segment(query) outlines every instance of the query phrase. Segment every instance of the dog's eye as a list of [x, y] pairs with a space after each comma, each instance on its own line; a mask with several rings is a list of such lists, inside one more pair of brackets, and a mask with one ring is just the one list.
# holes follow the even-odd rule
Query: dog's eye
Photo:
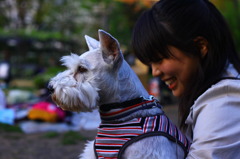
[[87, 72], [88, 71], [85, 67], [81, 66], [79, 66], [77, 71], [81, 73]]

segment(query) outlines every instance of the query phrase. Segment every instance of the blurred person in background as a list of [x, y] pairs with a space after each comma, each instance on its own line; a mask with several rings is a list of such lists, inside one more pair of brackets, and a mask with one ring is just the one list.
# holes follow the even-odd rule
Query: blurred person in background
[[5, 95], [1, 88], [0, 89], [0, 110], [5, 108], [6, 106], [6, 100]]

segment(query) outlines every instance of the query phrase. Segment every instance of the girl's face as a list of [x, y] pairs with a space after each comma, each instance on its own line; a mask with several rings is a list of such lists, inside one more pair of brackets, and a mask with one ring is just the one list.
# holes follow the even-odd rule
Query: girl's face
[[157, 62], [151, 63], [152, 69], [152, 75], [155, 76], [159, 76], [163, 82], [164, 81], [167, 84], [169, 88], [172, 92], [174, 96], [179, 97], [183, 94], [186, 88], [186, 87], [191, 79], [195, 74], [197, 70], [199, 63], [197, 59], [197, 58], [187, 56], [180, 50], [175, 47], [171, 46], [170, 45], [169, 50], [173, 56], [169, 58], [163, 58], [161, 61]]

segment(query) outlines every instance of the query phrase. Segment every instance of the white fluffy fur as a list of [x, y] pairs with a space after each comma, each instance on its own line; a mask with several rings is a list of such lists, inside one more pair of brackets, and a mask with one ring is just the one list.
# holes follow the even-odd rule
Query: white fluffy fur
[[[75, 111], [91, 111], [99, 105], [113, 103], [122, 102], [143, 96], [148, 99], [149, 95], [134, 72], [123, 58], [118, 41], [106, 32], [99, 30], [99, 36], [100, 42], [88, 36], [85, 36], [89, 49], [90, 50], [79, 56], [73, 53], [69, 56], [64, 56], [61, 60], [68, 69], [66, 71], [59, 73], [56, 77], [52, 78], [49, 85], [54, 89], [54, 93], [52, 95], [54, 101], [63, 109]], [[124, 159], [178, 159], [183, 158], [183, 151], [179, 146], [164, 137], [148, 137], [129, 146], [124, 153]], [[95, 159], [93, 147], [93, 141], [87, 143], [84, 151], [80, 156], [81, 159]], [[137, 112], [131, 115], [131, 117], [154, 115], [160, 113], [161, 109], [153, 108], [151, 109]], [[120, 120], [127, 120], [126, 118]]]

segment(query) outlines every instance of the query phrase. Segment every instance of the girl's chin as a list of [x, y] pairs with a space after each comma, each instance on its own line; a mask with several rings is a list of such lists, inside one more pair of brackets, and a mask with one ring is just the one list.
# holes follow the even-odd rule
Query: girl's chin
[[177, 89], [173, 90], [172, 89], [172, 93], [174, 96], [179, 98], [182, 94], [181, 91], [180, 91]]

